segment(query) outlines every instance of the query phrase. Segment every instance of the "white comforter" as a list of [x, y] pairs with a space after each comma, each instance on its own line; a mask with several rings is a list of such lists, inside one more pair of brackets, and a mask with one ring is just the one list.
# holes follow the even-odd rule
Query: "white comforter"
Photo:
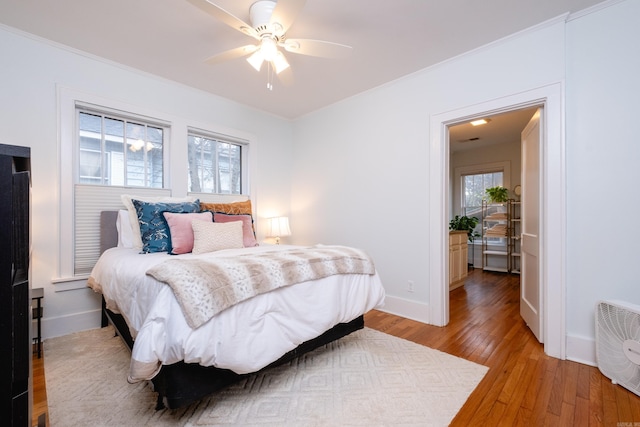
[[[111, 248], [102, 255], [92, 271], [89, 284], [95, 291], [102, 292], [110, 309], [123, 315], [135, 339], [129, 380], [133, 382], [152, 378], [163, 364], [171, 364], [181, 361], [228, 369], [241, 374], [259, 370], [302, 343], [317, 336], [339, 323], [350, 321], [364, 313], [383, 304], [385, 294], [378, 275], [341, 275], [285, 287], [254, 297], [221, 312], [197, 329], [190, 328], [170, 287], [144, 274], [149, 268], [168, 259], [198, 257], [192, 254], [174, 256], [164, 253], [138, 254], [135, 249]], [[294, 246], [280, 245], [218, 251], [218, 256], [232, 256], [249, 251], [257, 252], [289, 249]]]

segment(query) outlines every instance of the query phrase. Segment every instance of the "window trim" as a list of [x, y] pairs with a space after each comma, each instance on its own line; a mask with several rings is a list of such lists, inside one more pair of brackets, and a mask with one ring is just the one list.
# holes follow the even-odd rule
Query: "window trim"
[[[173, 122], [167, 118], [165, 114], [153, 111], [143, 107], [130, 105], [123, 102], [116, 101], [58, 85], [56, 89], [58, 101], [58, 151], [57, 156], [59, 184], [58, 191], [59, 199], [58, 252], [59, 256], [56, 277], [52, 278], [52, 283], [56, 284], [56, 291], [63, 291], [84, 288], [86, 284], [87, 275], [75, 275], [75, 190], [79, 175], [78, 160], [78, 141], [77, 136], [79, 128], [77, 109], [98, 108], [97, 112], [103, 114], [111, 112], [114, 114], [140, 120], [149, 118], [149, 124], [162, 125], [166, 130], [163, 163], [164, 172], [163, 181], [163, 188], [170, 190], [170, 159], [171, 141]], [[126, 186], [133, 191], [143, 191], [146, 187]], [[133, 115], [127, 111], [137, 111]]]

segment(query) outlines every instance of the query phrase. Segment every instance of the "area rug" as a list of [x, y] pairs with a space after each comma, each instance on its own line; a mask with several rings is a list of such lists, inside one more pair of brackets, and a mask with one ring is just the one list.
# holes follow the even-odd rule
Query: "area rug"
[[287, 364], [248, 377], [240, 382], [187, 407], [174, 410], [155, 410], [156, 396], [148, 383], [130, 384], [126, 382], [130, 352], [111, 327], [45, 340], [44, 344], [46, 383], [51, 426], [366, 426], [447, 426], [485, 374], [488, 368], [448, 354], [367, 328], [315, 350]]

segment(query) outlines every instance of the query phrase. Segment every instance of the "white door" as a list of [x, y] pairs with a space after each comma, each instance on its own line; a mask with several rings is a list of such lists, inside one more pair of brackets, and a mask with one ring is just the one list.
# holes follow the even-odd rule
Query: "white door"
[[542, 142], [541, 121], [542, 108], [539, 108], [521, 134], [522, 154], [522, 183], [521, 208], [522, 224], [521, 257], [521, 285], [520, 314], [539, 341], [544, 342], [542, 322], [543, 318], [542, 314], [543, 310], [540, 280], [539, 244], [540, 220], [540, 163]]

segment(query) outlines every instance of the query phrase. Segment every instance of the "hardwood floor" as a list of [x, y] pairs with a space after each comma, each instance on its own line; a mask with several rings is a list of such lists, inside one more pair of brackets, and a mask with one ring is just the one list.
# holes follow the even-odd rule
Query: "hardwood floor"
[[450, 323], [445, 327], [436, 327], [373, 310], [365, 316], [365, 326], [421, 344], [488, 366], [489, 371], [452, 422], [451, 426], [519, 426], [640, 426], [640, 397], [621, 387], [612, 384], [597, 368], [570, 361], [563, 361], [544, 355], [543, 348], [519, 316], [519, 277], [502, 273], [491, 273], [476, 269], [471, 273], [464, 286], [450, 292]]
[[[519, 277], [500, 273], [489, 273], [478, 269], [471, 272], [464, 286], [450, 292], [450, 323], [445, 327], [436, 327], [378, 311], [372, 311], [365, 316], [366, 326], [488, 366], [489, 371], [452, 422], [452, 426], [593, 426], [640, 427], [640, 397], [619, 386], [615, 386], [596, 368], [569, 361], [563, 361], [546, 356], [543, 349], [519, 316]], [[47, 410], [43, 359], [34, 358], [34, 398], [33, 425], [37, 426], [37, 418]]]
[[32, 358], [33, 368], [33, 397], [32, 420], [32, 426], [36, 426], [40, 427], [49, 426], [46, 386], [44, 367], [44, 355], [39, 359], [35, 353]]

